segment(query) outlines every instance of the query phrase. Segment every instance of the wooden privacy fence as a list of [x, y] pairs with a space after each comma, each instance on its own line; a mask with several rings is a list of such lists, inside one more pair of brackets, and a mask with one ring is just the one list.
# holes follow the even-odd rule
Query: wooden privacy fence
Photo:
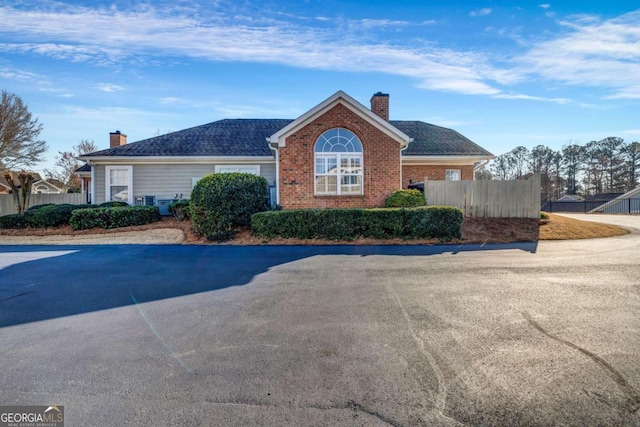
[[[86, 203], [86, 195], [78, 193], [70, 193], [66, 194], [32, 194], [30, 197], [28, 207], [47, 203], [60, 204], [64, 203], [69, 204], [82, 204]], [[9, 194], [0, 195], [0, 216], [2, 216], [17, 213], [14, 202], [13, 195]]]
[[442, 205], [459, 207], [467, 217], [482, 218], [539, 218], [541, 202], [540, 185], [540, 175], [536, 174], [527, 180], [499, 181], [429, 181], [425, 178], [425, 195], [428, 205]]

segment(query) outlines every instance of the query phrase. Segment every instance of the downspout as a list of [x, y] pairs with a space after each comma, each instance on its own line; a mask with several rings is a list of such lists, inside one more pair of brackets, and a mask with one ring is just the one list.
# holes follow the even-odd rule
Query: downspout
[[407, 149], [409, 147], [409, 143], [413, 141], [415, 139], [411, 138], [409, 142], [402, 148], [400, 150], [400, 189], [404, 188], [403, 187], [403, 160], [402, 162], [403, 157], [402, 155], [403, 151]]
[[276, 162], [276, 205], [279, 206], [280, 204], [280, 196], [279, 167], [279, 152], [277, 146], [272, 146], [269, 141], [268, 137], [267, 140], [269, 147], [274, 153]]

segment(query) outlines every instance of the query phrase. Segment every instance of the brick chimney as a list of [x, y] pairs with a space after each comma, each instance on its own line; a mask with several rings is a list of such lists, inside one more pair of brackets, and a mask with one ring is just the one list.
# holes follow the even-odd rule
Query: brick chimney
[[123, 135], [119, 130], [114, 131], [116, 132], [111, 132], [110, 135], [110, 148], [114, 148], [120, 146], [125, 145], [127, 141], [127, 137], [124, 133]]
[[389, 122], [389, 94], [385, 94], [381, 92], [377, 92], [372, 96], [371, 101], [371, 111], [385, 120]]

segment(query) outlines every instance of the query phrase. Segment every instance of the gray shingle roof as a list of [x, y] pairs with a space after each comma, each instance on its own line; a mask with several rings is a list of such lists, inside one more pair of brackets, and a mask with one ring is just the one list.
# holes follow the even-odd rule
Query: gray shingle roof
[[[293, 121], [289, 119], [226, 119], [195, 127], [88, 154], [87, 156], [130, 156], [134, 157], [151, 156], [273, 156], [266, 139]], [[489, 152], [453, 130], [418, 121], [389, 121], [392, 125], [414, 139], [402, 154], [406, 156], [452, 155], [493, 156]]]
[[486, 150], [454, 130], [419, 121], [397, 121], [391, 120], [390, 123], [401, 131], [414, 139], [403, 153], [403, 156], [455, 155], [484, 156], [494, 156]]
[[292, 121], [287, 119], [226, 119], [163, 135], [92, 153], [86, 156], [272, 156], [273, 152], [269, 148], [266, 139]]

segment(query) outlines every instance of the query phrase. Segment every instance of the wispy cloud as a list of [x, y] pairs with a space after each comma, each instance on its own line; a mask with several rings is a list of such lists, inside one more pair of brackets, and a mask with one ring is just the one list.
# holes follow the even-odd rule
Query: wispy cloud
[[565, 28], [565, 33], [559, 37], [539, 43], [518, 59], [524, 66], [527, 74], [537, 74], [548, 80], [574, 85], [604, 88], [612, 92], [609, 98], [625, 98], [636, 99], [640, 98], [640, 27], [640, 10], [616, 18], [603, 21], [590, 16], [579, 16], [570, 21], [562, 21], [561, 25]]
[[549, 4], [540, 4], [539, 7], [546, 10], [547, 9], [548, 9], [552, 6]]
[[115, 84], [107, 83], [101, 83], [97, 85], [96, 84], [96, 88], [101, 91], [109, 93], [123, 91], [125, 90], [125, 88], [121, 86]]
[[546, 97], [534, 96], [522, 94], [514, 94], [501, 93], [492, 96], [495, 98], [501, 99], [522, 100], [527, 100], [545, 102], [550, 102], [560, 104], [566, 104], [571, 103], [571, 100], [566, 98], [550, 98]]
[[[187, 57], [216, 62], [225, 61], [280, 64], [308, 69], [354, 72], [376, 72], [413, 78], [419, 88], [490, 97], [561, 103], [569, 100], [532, 94], [513, 94], [512, 86], [530, 80], [606, 88], [610, 98], [640, 98], [640, 11], [604, 21], [589, 15], [575, 16], [560, 22], [562, 31], [559, 35], [547, 34], [544, 41], [523, 40], [520, 44], [523, 53], [505, 59], [499, 53], [473, 52], [444, 49], [430, 40], [408, 46], [358, 36], [351, 25], [341, 26], [339, 20], [321, 16], [311, 19], [317, 25], [303, 25], [304, 20], [276, 20], [280, 18], [254, 17], [219, 12], [195, 13], [190, 9], [165, 9], [148, 5], [124, 11], [115, 7], [95, 9], [47, 2], [47, 8], [29, 10], [0, 6], [1, 37], [8, 42], [0, 43], [0, 51], [38, 54], [73, 62], [89, 62], [100, 65], [118, 65], [124, 62], [152, 61], [158, 57]], [[409, 25], [434, 25], [434, 20], [418, 23], [386, 19], [352, 21], [360, 27], [401, 27]], [[105, 83], [96, 88], [108, 92], [123, 90], [121, 86]], [[472, 11], [470, 15], [476, 17], [492, 14], [490, 7]], [[551, 5], [541, 4], [542, 9], [548, 10]], [[177, 102], [166, 97], [164, 103]]]
[[488, 15], [492, 13], [492, 9], [490, 8], [483, 8], [481, 9], [475, 10], [470, 12], [469, 15], [471, 17], [475, 17], [484, 16]]
[[[89, 61], [103, 64], [137, 60], [140, 56], [179, 55], [214, 61], [237, 61], [275, 63], [304, 68], [366, 72], [373, 71], [416, 78], [422, 87], [472, 94], [492, 94], [500, 91], [491, 85], [491, 74], [500, 75], [500, 70], [491, 70], [491, 64], [476, 55], [433, 48], [409, 48], [359, 40], [334, 28], [316, 28], [281, 22], [269, 23], [266, 19], [254, 24], [237, 24], [237, 19], [215, 15], [195, 18], [148, 7], [141, 10], [123, 11], [112, 9], [91, 9], [67, 6], [60, 10], [35, 10], [27, 12], [9, 7], [0, 8], [0, 22], [6, 23], [2, 32], [21, 35], [22, 43], [0, 44], [0, 51], [26, 51], [72, 61]], [[363, 20], [360, 25], [396, 26], [409, 25], [406, 21], [383, 20]], [[55, 45], [47, 41], [53, 39], [59, 40]]]

